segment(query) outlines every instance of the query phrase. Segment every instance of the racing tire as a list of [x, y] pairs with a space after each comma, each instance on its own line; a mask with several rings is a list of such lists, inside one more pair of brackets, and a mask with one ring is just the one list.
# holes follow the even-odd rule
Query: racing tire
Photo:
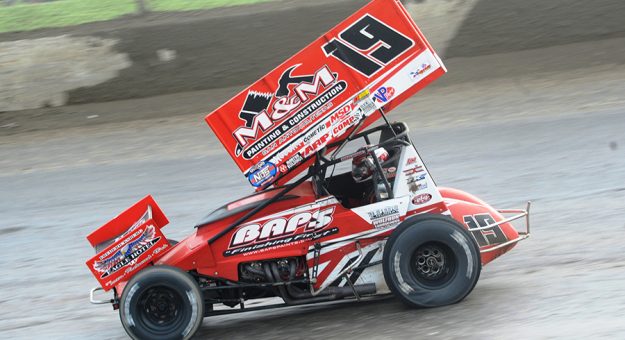
[[389, 238], [386, 244], [383, 257], [383, 271], [386, 283], [395, 296], [409, 306], [422, 308], [443, 306], [457, 303], [466, 297], [474, 288], [479, 278], [481, 270], [481, 261], [479, 247], [469, 232], [455, 220], [446, 216], [438, 215], [419, 215], [405, 221], [396, 228]]
[[141, 271], [130, 280], [123, 291], [120, 301], [120, 317], [123, 327], [131, 338], [136, 339], [189, 339], [196, 333], [202, 323], [204, 312], [204, 301], [202, 293], [196, 281], [187, 273], [177, 268], [168, 266], [151, 266]]

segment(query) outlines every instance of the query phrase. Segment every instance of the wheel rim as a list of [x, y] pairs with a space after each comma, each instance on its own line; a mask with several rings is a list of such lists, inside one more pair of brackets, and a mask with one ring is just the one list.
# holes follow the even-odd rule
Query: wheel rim
[[417, 247], [412, 256], [411, 264], [413, 277], [421, 284], [433, 288], [441, 288], [451, 281], [455, 274], [456, 264], [457, 260], [451, 248], [442, 243], [436, 242], [428, 242]]
[[148, 289], [139, 297], [138, 304], [139, 319], [144, 326], [154, 333], [167, 333], [171, 330], [177, 328], [180, 324], [184, 322], [186, 312], [183, 306], [183, 300], [181, 295], [175, 290], [171, 288], [163, 286], [156, 286]]

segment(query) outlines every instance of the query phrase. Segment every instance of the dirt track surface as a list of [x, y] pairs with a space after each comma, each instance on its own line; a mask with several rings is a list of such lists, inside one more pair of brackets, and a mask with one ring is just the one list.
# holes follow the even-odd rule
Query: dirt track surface
[[[221, 339], [264, 339], [303, 338], [371, 339], [402, 338], [620, 338], [625, 337], [625, 294], [625, 242], [625, 99], [625, 67], [621, 64], [601, 63], [578, 68], [535, 71], [490, 74], [468, 81], [444, 80], [409, 101], [390, 115], [393, 119], [406, 121], [412, 129], [412, 136], [439, 185], [455, 187], [471, 192], [500, 208], [522, 207], [526, 200], [533, 200], [532, 238], [485, 268], [473, 293], [459, 305], [429, 310], [410, 310], [391, 298], [374, 302], [308, 306], [205, 319], [199, 338]], [[0, 333], [7, 338], [126, 338], [116, 313], [107, 306], [91, 306], [87, 300], [88, 289], [96, 284], [83, 262], [93, 254], [84, 236], [143, 196], [151, 192], [173, 222], [163, 231], [177, 240], [192, 232], [194, 223], [214, 208], [251, 190], [204, 123], [201, 114], [168, 116], [166, 111], [152, 118], [146, 113], [173, 97], [158, 97], [151, 100], [118, 102], [103, 106], [84, 106], [53, 129], [28, 120], [13, 133], [0, 135], [0, 308]], [[525, 64], [530, 60], [548, 60], [556, 51], [572, 54], [595, 50], [597, 44], [622, 47], [622, 40], [616, 39], [584, 45], [570, 45], [513, 54], [449, 60], [450, 78], [467, 76], [466, 70], [490, 63], [501, 65]], [[227, 96], [234, 88], [215, 91], [181, 94], [187, 111]], [[146, 111], [143, 121], [115, 121], [118, 117], [138, 107]], [[97, 123], [72, 122], [72, 118], [85, 119], [90, 114], [99, 114]]]

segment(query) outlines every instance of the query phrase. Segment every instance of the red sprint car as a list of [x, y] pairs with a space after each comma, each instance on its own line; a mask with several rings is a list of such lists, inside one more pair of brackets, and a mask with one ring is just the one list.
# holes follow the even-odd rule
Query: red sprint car
[[[146, 197], [86, 237], [97, 252], [86, 264], [101, 285], [91, 290], [91, 302], [113, 304], [127, 333], [134, 339], [189, 338], [201, 327], [203, 317], [287, 305], [297, 305], [391, 293], [412, 307], [435, 307], [459, 302], [471, 292], [478, 280], [481, 268], [529, 236], [529, 208], [514, 210], [497, 210], [475, 196], [458, 190], [437, 186], [411, 140], [406, 124], [389, 122], [386, 113], [446, 72], [443, 64], [398, 0], [374, 0], [206, 117], [207, 122], [256, 192], [218, 208], [198, 223], [190, 236], [178, 242], [166, 238], [161, 229], [169, 222], [152, 197]], [[279, 297], [284, 303], [246, 308], [246, 300]], [[97, 290], [112, 291], [112, 299], [96, 300], [94, 296]], [[517, 232], [510, 221], [525, 218], [525, 231]], [[383, 125], [370, 126], [382, 118]]]

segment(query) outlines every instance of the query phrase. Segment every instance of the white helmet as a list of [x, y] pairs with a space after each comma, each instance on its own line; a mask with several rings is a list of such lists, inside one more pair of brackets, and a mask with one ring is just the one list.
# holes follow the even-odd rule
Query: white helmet
[[[352, 176], [356, 182], [362, 182], [366, 180], [371, 177], [375, 169], [375, 164], [372, 157], [370, 153], [366, 153], [352, 159]], [[380, 164], [389, 159], [389, 153], [383, 148], [381, 147], [374, 150], [374, 153]], [[358, 150], [366, 150], [366, 147], [364, 147]]]

